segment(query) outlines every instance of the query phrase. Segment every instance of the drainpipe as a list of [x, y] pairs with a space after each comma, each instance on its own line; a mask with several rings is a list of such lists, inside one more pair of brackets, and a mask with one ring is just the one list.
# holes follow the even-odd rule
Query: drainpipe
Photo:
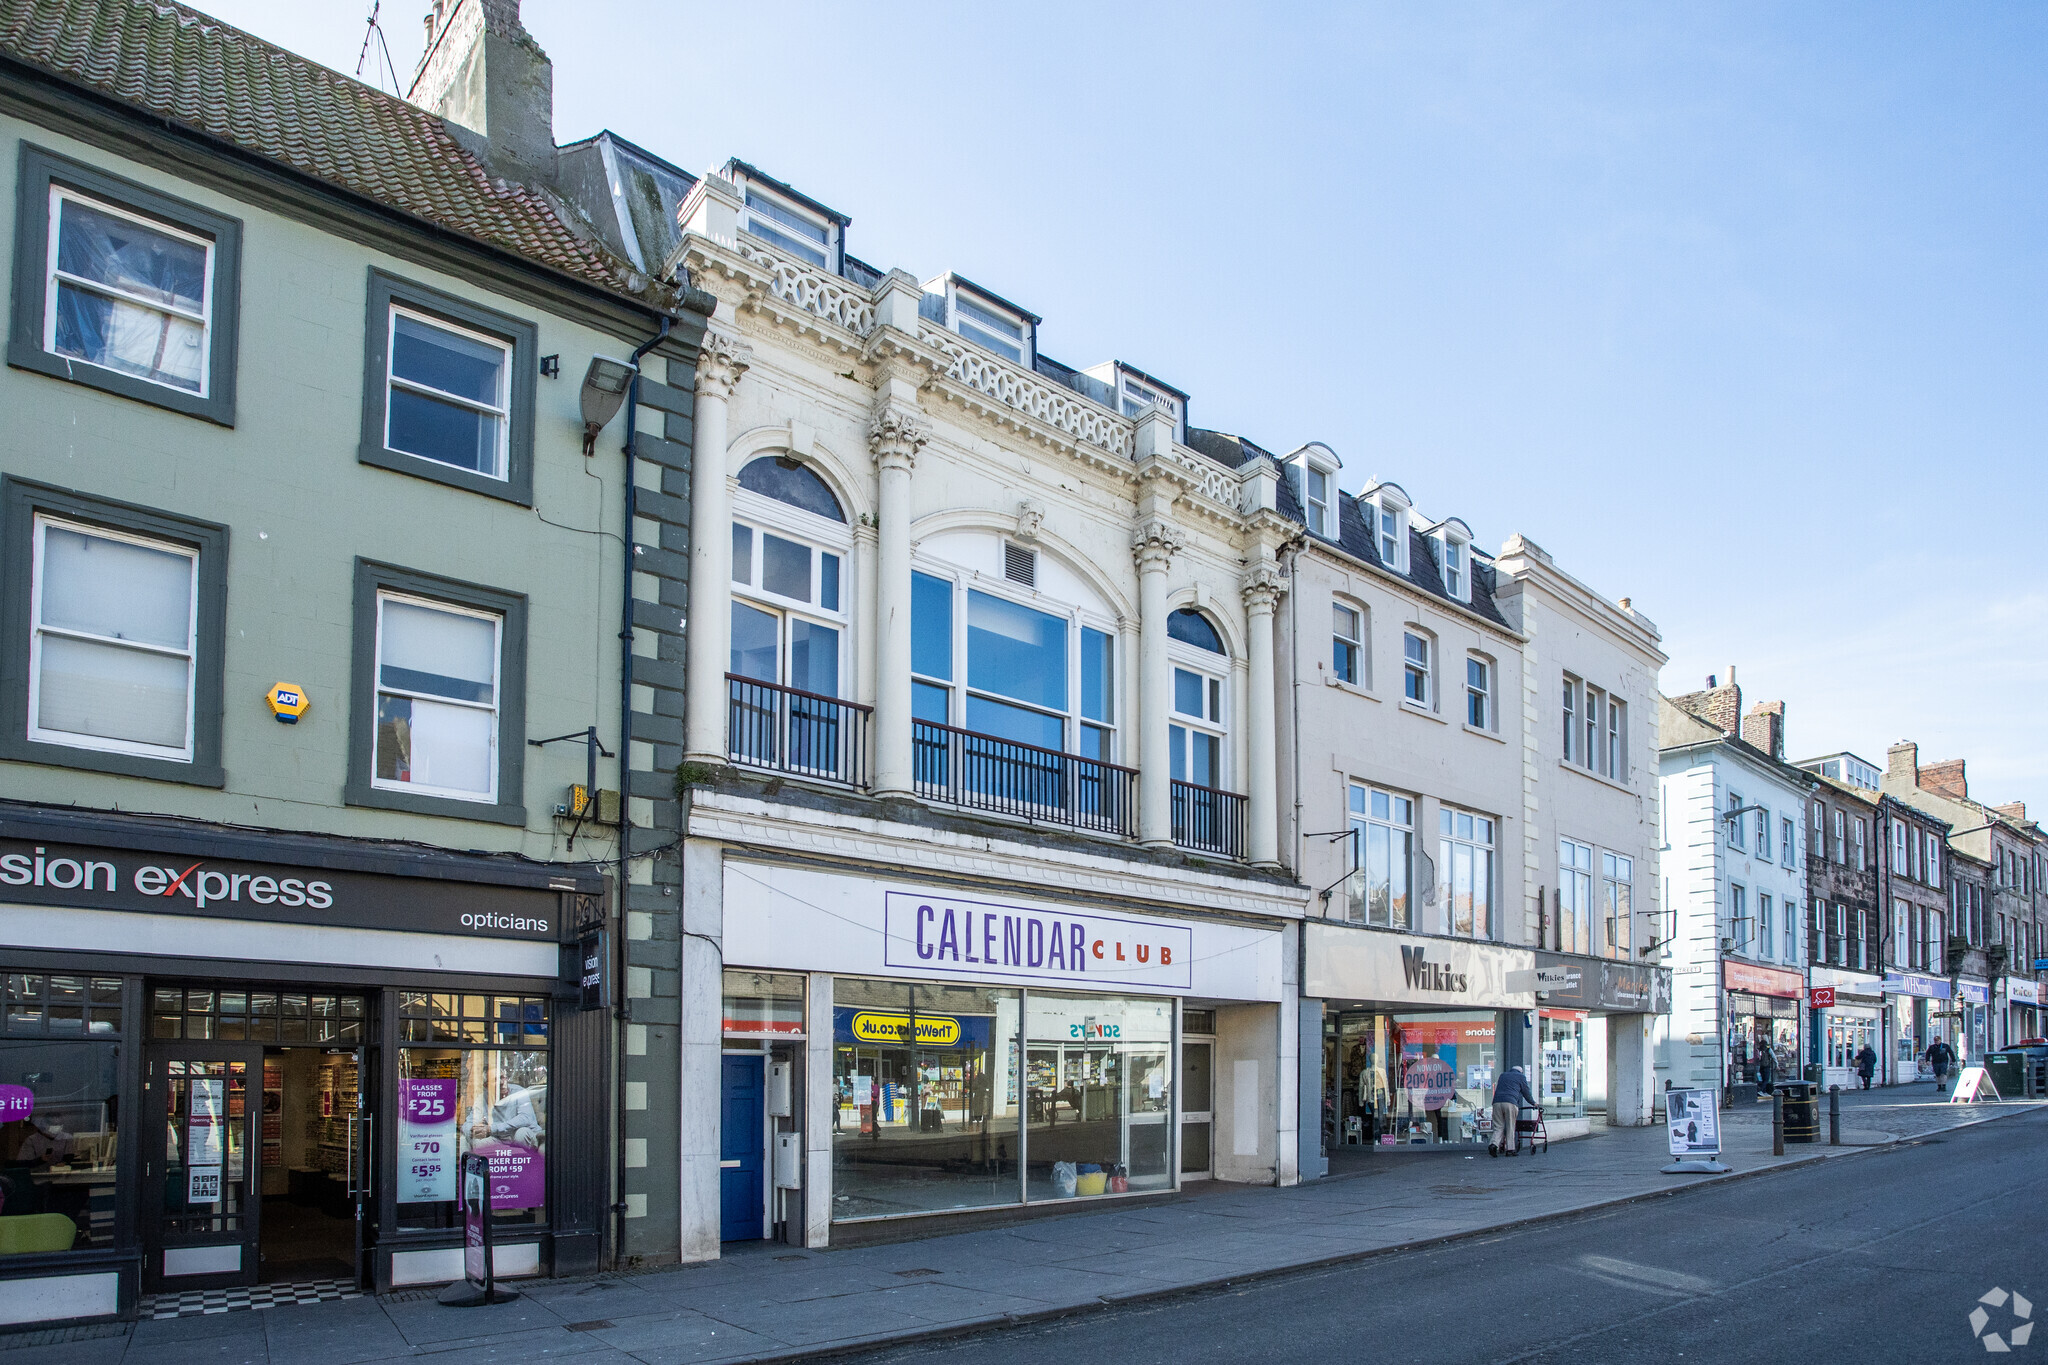
[[620, 697], [621, 709], [617, 760], [619, 768], [619, 814], [616, 885], [618, 912], [615, 932], [613, 981], [615, 1036], [615, 1201], [613, 1211], [613, 1270], [622, 1263], [627, 1204], [624, 1191], [627, 1175], [624, 1129], [626, 1125], [625, 1091], [627, 1003], [626, 995], [627, 961], [626, 907], [630, 869], [630, 727], [633, 673], [633, 579], [635, 560], [634, 528], [637, 511], [636, 452], [637, 400], [641, 359], [671, 334], [671, 318], [662, 316], [658, 333], [634, 350], [629, 361], [635, 370], [627, 392], [624, 449], [625, 462], [622, 584]]

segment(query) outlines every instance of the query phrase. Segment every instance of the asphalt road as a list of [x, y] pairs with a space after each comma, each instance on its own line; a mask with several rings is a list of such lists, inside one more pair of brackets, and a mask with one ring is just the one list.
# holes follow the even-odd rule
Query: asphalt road
[[[1850, 1157], [1421, 1252], [1248, 1284], [1243, 1287], [862, 1356], [871, 1365], [944, 1359], [946, 1364], [1245, 1361], [1529, 1363], [1657, 1362], [1927, 1362], [1987, 1359], [1969, 1316], [1990, 1290], [2020, 1291], [2040, 1331], [2002, 1358], [2048, 1357], [2048, 1112], [2039, 1112]], [[1986, 1332], [2008, 1333], [2021, 1322], [2010, 1299], [1987, 1313]]]

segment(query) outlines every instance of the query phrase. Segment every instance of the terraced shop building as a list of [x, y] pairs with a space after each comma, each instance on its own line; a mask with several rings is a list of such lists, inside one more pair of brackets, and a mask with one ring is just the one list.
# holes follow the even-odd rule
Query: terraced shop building
[[[674, 1173], [626, 1164], [625, 1152], [673, 1142], [673, 1070], [648, 1063], [675, 1021], [673, 856], [647, 828], [675, 818], [654, 764], [678, 756], [680, 639], [682, 495], [687, 486], [688, 394], [642, 384], [640, 417], [640, 523], [630, 522], [620, 426], [587, 453], [579, 381], [595, 356], [694, 368], [703, 316], [601, 243], [549, 191], [548, 109], [460, 108], [452, 67], [544, 93], [544, 63], [508, 6], [458, 6], [416, 93], [490, 134], [372, 90], [178, 5], [140, 0], [0, 0], [0, 147], [11, 277], [7, 367], [0, 371], [0, 792], [0, 1323], [51, 1322], [132, 1313], [141, 1294], [317, 1277], [380, 1289], [459, 1276], [453, 1157], [475, 1151], [492, 1162], [503, 1273], [562, 1273], [674, 1243]], [[581, 998], [579, 934], [609, 943], [621, 862], [632, 884], [625, 910], [655, 929]], [[601, 786], [626, 790], [626, 828], [563, 813], [597, 757]], [[611, 983], [628, 1009], [616, 1029], [600, 998]], [[580, 741], [632, 758], [624, 773]]]

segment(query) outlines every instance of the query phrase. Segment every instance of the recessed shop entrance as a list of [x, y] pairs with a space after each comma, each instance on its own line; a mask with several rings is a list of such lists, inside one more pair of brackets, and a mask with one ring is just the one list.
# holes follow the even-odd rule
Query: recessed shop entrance
[[152, 983], [147, 992], [150, 1016], [145, 1058], [145, 1185], [141, 1209], [146, 1249], [145, 1289], [161, 1291], [340, 1278], [361, 1285], [374, 1223], [371, 1097], [374, 1090], [369, 1000], [362, 995], [303, 988]]

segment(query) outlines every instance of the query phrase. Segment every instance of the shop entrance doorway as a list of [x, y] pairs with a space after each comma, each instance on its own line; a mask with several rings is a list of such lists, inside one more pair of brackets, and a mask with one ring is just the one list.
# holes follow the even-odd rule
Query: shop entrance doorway
[[365, 997], [312, 990], [152, 984], [150, 1039], [145, 1049], [145, 1185], [140, 1207], [146, 1250], [144, 1288], [154, 1292], [332, 1278], [363, 1286], [374, 1225], [372, 1115], [375, 1049], [369, 1046], [369, 1002]]
[[764, 1161], [765, 1106], [765, 1059], [761, 1053], [726, 1053], [722, 1058], [720, 1194], [722, 1241], [761, 1240], [765, 1235], [766, 1195]]

